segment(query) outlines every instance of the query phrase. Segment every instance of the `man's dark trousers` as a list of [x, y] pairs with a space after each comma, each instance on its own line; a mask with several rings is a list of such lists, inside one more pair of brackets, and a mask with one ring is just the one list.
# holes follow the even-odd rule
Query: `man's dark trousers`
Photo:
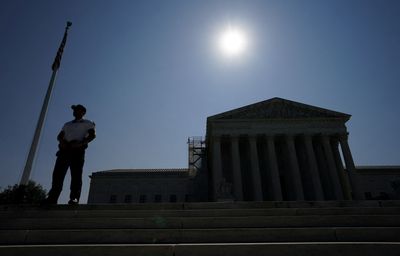
[[82, 182], [82, 176], [84, 161], [85, 153], [85, 149], [78, 149], [74, 150], [59, 150], [57, 153], [57, 158], [54, 169], [53, 174], [52, 188], [49, 192], [48, 200], [54, 203], [57, 203], [58, 198], [62, 190], [63, 184], [67, 170], [70, 168], [71, 176], [70, 199], [77, 199], [79, 200], [81, 192]]

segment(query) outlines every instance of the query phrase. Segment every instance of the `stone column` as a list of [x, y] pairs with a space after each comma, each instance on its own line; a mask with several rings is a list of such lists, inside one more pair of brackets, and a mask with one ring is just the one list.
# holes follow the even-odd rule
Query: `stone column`
[[251, 171], [252, 182], [253, 188], [253, 195], [254, 201], [261, 201], [263, 200], [263, 196], [261, 178], [259, 166], [258, 152], [257, 147], [256, 137], [255, 135], [251, 135], [249, 136], [250, 148]]
[[272, 136], [268, 136], [267, 134], [267, 158], [266, 156], [268, 167], [270, 180], [269, 183], [271, 186], [273, 195], [272, 196], [273, 200], [277, 201], [281, 201], [283, 200], [282, 191], [279, 172], [275, 148], [274, 137]]
[[365, 199], [363, 194], [361, 190], [358, 187], [356, 183], [354, 175], [355, 173], [355, 167], [353, 159], [348, 142], [348, 134], [343, 134], [339, 136], [339, 139], [344, 159], [346, 166], [347, 172], [348, 170], [351, 185], [352, 193], [354, 199], [361, 200]]
[[301, 177], [297, 156], [294, 142], [294, 138], [292, 135], [288, 135], [287, 137], [286, 135], [286, 141], [288, 149], [289, 155], [289, 161], [291, 173], [291, 177], [290, 178], [292, 182], [296, 200], [304, 200], [304, 194], [303, 190]]
[[318, 166], [313, 146], [312, 141], [312, 136], [308, 134], [307, 134], [303, 137], [305, 145], [307, 154], [307, 158], [309, 166], [309, 172], [310, 172], [316, 200], [324, 200], [323, 188], [322, 187], [320, 176], [318, 170]]
[[343, 191], [344, 199], [349, 200], [353, 199], [352, 198], [351, 193], [351, 187], [349, 182], [349, 178], [347, 174], [344, 169], [338, 146], [339, 146], [339, 143], [337, 138], [336, 137], [332, 143], [332, 148], [336, 164], [339, 177], [339, 179], [343, 187]]
[[330, 137], [327, 135], [323, 135], [322, 138], [322, 142], [325, 156], [327, 161], [329, 174], [330, 179], [333, 187], [335, 198], [337, 200], [343, 200], [343, 198], [342, 187], [340, 183], [336, 166], [330, 142]]
[[212, 171], [213, 191], [214, 201], [217, 201], [219, 193], [220, 193], [219, 189], [222, 179], [222, 171], [221, 150], [221, 143], [220, 139], [222, 139], [218, 136], [213, 136], [212, 139]]
[[233, 174], [233, 183], [234, 195], [237, 201], [243, 201], [243, 194], [242, 179], [240, 163], [239, 141], [239, 137], [237, 135], [233, 135], [232, 137], [231, 135], [231, 150]]

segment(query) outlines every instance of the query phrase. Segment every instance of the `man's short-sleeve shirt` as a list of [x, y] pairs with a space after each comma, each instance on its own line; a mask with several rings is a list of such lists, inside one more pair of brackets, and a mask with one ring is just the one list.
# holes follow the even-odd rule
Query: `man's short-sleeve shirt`
[[88, 131], [92, 129], [95, 129], [95, 123], [89, 120], [85, 119], [80, 119], [82, 120], [75, 120], [65, 123], [62, 129], [64, 133], [64, 138], [65, 140], [70, 142], [75, 140], [77, 141], [81, 141], [88, 135]]

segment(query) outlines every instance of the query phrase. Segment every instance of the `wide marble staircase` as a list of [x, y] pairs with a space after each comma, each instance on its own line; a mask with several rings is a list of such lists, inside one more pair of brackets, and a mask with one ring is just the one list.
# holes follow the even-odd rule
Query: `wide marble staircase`
[[280, 255], [325, 255], [381, 255], [385, 256], [400, 255], [400, 201], [326, 201], [324, 202], [227, 202], [205, 203], [172, 203], [113, 205], [80, 205], [76, 206], [60, 205], [45, 208], [37, 206], [18, 206], [4, 205], [0, 206], [0, 256], [17, 255], [114, 255], [190, 256], [205, 255]]

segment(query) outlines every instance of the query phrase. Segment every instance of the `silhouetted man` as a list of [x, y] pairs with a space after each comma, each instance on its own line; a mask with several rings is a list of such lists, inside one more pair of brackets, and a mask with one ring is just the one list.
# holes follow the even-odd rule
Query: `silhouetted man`
[[95, 130], [95, 124], [91, 121], [83, 118], [86, 112], [86, 108], [81, 105], [74, 105], [70, 107], [73, 109], [73, 115], [75, 119], [69, 122], [65, 123], [60, 133], [58, 134], [57, 139], [59, 142], [59, 149], [57, 153], [57, 158], [54, 169], [52, 179], [52, 187], [49, 192], [47, 199], [44, 202], [44, 204], [57, 204], [58, 199], [62, 189], [65, 176], [69, 167], [71, 172], [70, 199], [68, 204], [73, 205], [78, 204], [81, 192], [83, 167], [84, 163], [85, 151], [88, 146], [88, 143], [92, 141], [96, 137]]

